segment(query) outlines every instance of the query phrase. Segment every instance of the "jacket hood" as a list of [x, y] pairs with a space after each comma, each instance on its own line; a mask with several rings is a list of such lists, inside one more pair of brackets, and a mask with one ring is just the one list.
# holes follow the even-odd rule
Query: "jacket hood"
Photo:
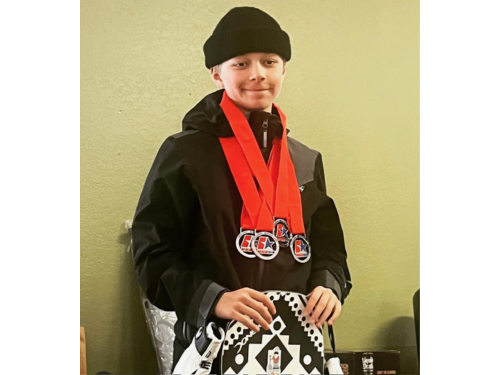
[[[218, 137], [229, 137], [234, 135], [230, 125], [220, 105], [225, 90], [221, 89], [207, 95], [199, 102], [187, 113], [182, 121], [182, 131], [193, 130], [197, 130], [212, 134]], [[276, 109], [273, 104], [272, 110], [272, 114], [262, 111], [252, 111], [249, 117], [249, 122], [252, 128], [253, 132], [257, 135], [261, 126], [263, 118], [269, 118], [269, 124], [271, 128], [276, 128], [276, 132], [280, 137], [282, 133], [282, 127], [280, 118]], [[289, 131], [287, 128], [287, 135]], [[279, 129], [281, 126], [281, 132]]]
[[225, 90], [221, 89], [207, 95], [199, 102], [187, 113], [182, 121], [182, 130], [198, 130], [212, 134], [219, 137], [228, 137], [234, 135], [228, 121], [220, 105]]

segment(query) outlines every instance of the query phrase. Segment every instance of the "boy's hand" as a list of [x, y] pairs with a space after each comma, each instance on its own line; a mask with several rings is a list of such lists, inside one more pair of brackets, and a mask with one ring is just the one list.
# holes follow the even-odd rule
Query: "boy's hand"
[[243, 288], [232, 292], [227, 292], [222, 295], [217, 304], [214, 311], [215, 315], [221, 319], [236, 320], [240, 322], [253, 331], [258, 332], [259, 328], [257, 324], [268, 330], [273, 319], [271, 314], [276, 314], [276, 310], [274, 304], [266, 295], [251, 288]]
[[318, 286], [308, 295], [308, 302], [304, 312], [307, 315], [311, 314], [311, 324], [315, 324], [319, 328], [323, 326], [324, 322], [328, 319], [328, 325], [332, 325], [340, 315], [342, 307], [340, 302], [331, 289]]

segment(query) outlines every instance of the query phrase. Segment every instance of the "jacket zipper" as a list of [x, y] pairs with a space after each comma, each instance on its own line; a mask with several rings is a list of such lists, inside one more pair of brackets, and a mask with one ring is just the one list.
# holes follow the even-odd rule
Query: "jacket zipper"
[[267, 139], [268, 123], [268, 119], [266, 119], [263, 123], [262, 127], [264, 128], [263, 137], [263, 147], [266, 148], [267, 148]]
[[[265, 261], [261, 260], [259, 260], [259, 266], [258, 279], [260, 283], [258, 291], [259, 290], [261, 290], [264, 282], [263, 278], [264, 276]], [[267, 148], [267, 143], [268, 139], [267, 134], [268, 136], [268, 119], [267, 119], [263, 122], [262, 126], [264, 130], [263, 133], [263, 148]], [[269, 165], [269, 162], [270, 158], [269, 158], [268, 163]]]

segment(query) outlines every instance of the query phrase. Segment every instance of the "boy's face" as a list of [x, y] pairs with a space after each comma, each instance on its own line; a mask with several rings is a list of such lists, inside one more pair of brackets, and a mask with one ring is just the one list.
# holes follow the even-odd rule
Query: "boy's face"
[[210, 71], [214, 82], [220, 87], [225, 88], [228, 96], [240, 109], [247, 117], [252, 110], [262, 110], [271, 112], [273, 102], [280, 92], [285, 75], [285, 67], [283, 59], [279, 55], [272, 53], [260, 53], [250, 53], [232, 58], [222, 63], [220, 72], [218, 72], [212, 67]]

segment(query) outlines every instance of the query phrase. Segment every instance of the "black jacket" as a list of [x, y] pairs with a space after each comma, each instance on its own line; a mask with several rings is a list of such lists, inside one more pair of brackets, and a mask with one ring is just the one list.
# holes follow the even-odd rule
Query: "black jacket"
[[[241, 199], [218, 138], [232, 136], [233, 132], [219, 104], [222, 98], [223, 89], [208, 95], [187, 113], [183, 121], [183, 131], [168, 137], [159, 150], [146, 181], [138, 204], [132, 228], [134, 264], [138, 281], [150, 301], [162, 310], [174, 310], [179, 319], [175, 327], [176, 337], [174, 356], [175, 363], [193, 338], [196, 328], [205, 324], [223, 291], [234, 290], [247, 286], [259, 290], [288, 290], [306, 294], [319, 285], [332, 288], [342, 302], [348, 296], [351, 286], [343, 235], [337, 211], [332, 199], [327, 196], [321, 154], [288, 137], [289, 150], [301, 191], [304, 224], [311, 249], [311, 260], [304, 264], [296, 262], [287, 248], [281, 248], [277, 257], [271, 261], [245, 258], [235, 249], [235, 240], [240, 231]], [[273, 113], [279, 115], [273, 106]]]

